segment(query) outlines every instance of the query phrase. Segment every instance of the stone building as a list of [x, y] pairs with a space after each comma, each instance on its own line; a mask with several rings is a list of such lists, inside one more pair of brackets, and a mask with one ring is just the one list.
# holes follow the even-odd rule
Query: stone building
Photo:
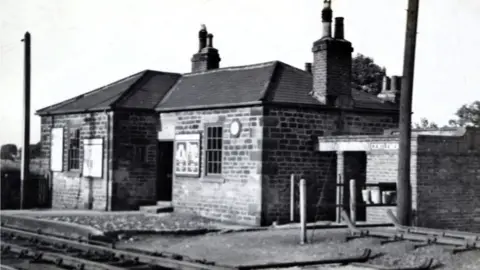
[[315, 148], [318, 136], [351, 135], [381, 135], [386, 129], [397, 128], [399, 107], [393, 102], [351, 88], [352, 44], [344, 38], [343, 18], [335, 18], [335, 30], [332, 36], [332, 13], [330, 1], [326, 1], [322, 14], [323, 33], [312, 46], [313, 60], [302, 70], [278, 61], [241, 66], [220, 68], [219, 52], [213, 45], [213, 36], [203, 27], [199, 33], [199, 51], [192, 56], [192, 72], [185, 74], [146, 70], [95, 90], [40, 110], [36, 113], [41, 117], [42, 151], [49, 161], [53, 177], [53, 207], [113, 210], [133, 209], [160, 201], [172, 201], [175, 211], [193, 211], [207, 217], [247, 224], [269, 224], [273, 221], [287, 219], [289, 215], [290, 174], [294, 173], [308, 180], [308, 212], [310, 220], [322, 218], [335, 219], [335, 209], [318, 211], [317, 203], [320, 197], [327, 202], [335, 201], [335, 184], [325, 184], [327, 180], [335, 177], [337, 154], [317, 152]]

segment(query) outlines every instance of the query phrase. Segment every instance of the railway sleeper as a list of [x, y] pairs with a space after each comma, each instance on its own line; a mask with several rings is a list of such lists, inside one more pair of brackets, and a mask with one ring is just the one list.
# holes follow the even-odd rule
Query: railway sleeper
[[353, 263], [350, 265], [365, 268], [380, 270], [427, 270], [432, 268], [433, 263], [433, 259], [431, 258], [425, 258], [419, 265], [415, 266], [385, 266], [367, 263]]

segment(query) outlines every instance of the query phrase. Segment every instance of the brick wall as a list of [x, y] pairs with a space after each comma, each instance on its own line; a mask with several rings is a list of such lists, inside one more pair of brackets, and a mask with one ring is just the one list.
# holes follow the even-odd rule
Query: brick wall
[[418, 193], [418, 206], [419, 226], [426, 226], [434, 228], [461, 230], [480, 232], [480, 141], [479, 130], [475, 140], [475, 136], [454, 137], [434, 137], [420, 136], [418, 140]]
[[155, 204], [156, 199], [157, 163], [157, 136], [158, 114], [151, 112], [117, 111], [114, 115], [114, 131], [115, 133], [114, 144], [113, 181], [112, 192], [113, 196], [112, 207], [113, 210], [137, 210], [142, 205]]
[[[112, 124], [110, 121], [110, 128], [107, 113], [93, 113], [89, 114], [73, 114], [53, 116], [41, 116], [41, 134], [42, 156], [47, 157], [48, 163], [50, 162], [51, 146], [51, 128], [63, 128], [64, 139], [63, 144], [63, 171], [59, 172], [53, 172], [52, 177], [52, 208], [87, 209], [90, 205], [94, 209], [104, 210], [107, 206], [107, 197], [108, 183], [107, 179], [111, 173], [107, 169], [107, 164], [112, 161], [107, 158], [112, 156], [107, 147], [107, 136], [109, 130], [111, 136]], [[103, 169], [104, 169], [103, 178], [87, 178], [82, 176], [83, 156], [83, 139], [94, 138], [104, 138]], [[78, 128], [80, 129], [80, 169], [75, 171], [68, 171], [68, 164], [69, 133]]]
[[337, 152], [317, 152], [314, 146], [317, 136], [337, 134], [376, 134], [383, 133], [384, 129], [397, 127], [397, 116], [349, 112], [340, 113], [336, 110], [317, 110], [305, 108], [277, 108], [273, 107], [265, 110], [264, 124], [263, 187], [264, 220], [267, 225], [276, 220], [284, 221], [289, 218], [290, 186], [290, 174], [294, 173], [307, 180], [308, 220], [335, 219], [335, 207], [323, 208], [318, 208], [317, 204], [324, 188], [322, 204], [335, 204], [335, 190], [337, 170]]
[[[189, 111], [162, 114], [164, 119], [175, 119], [175, 134], [186, 134], [201, 133], [200, 151], [201, 155], [200, 170], [200, 177], [174, 176], [173, 185], [173, 203], [176, 211], [192, 211], [201, 215], [215, 219], [239, 223], [260, 225], [261, 202], [261, 175], [262, 127], [263, 111], [262, 107], [254, 107], [250, 108], [222, 109], [215, 110]], [[206, 125], [219, 125], [223, 127], [223, 151], [222, 174], [220, 178], [212, 178], [205, 175], [205, 158], [204, 151], [205, 139], [204, 134]], [[241, 122], [241, 133], [237, 139], [229, 134], [229, 125], [235, 118]]]

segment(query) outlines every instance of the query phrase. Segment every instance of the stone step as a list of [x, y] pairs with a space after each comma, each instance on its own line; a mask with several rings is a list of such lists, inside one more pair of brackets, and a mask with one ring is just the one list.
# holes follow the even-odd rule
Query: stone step
[[173, 207], [172, 202], [170, 201], [157, 201], [156, 205], [158, 206], [169, 207]]
[[139, 210], [142, 212], [152, 214], [160, 213], [173, 212], [173, 208], [170, 204], [170, 206], [149, 205], [145, 205], [147, 206], [140, 206]]

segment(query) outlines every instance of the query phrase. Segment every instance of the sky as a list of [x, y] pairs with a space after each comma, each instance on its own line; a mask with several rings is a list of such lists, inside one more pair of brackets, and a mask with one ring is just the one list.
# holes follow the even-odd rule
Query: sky
[[[145, 69], [175, 72], [190, 72], [190, 58], [198, 47], [198, 33], [201, 24], [205, 24], [208, 31], [214, 34], [214, 46], [220, 50], [221, 67], [242, 65], [279, 60], [302, 69], [305, 62], [313, 62], [312, 43], [321, 37], [322, 28], [321, 19], [323, 0], [111, 0], [0, 0], [0, 144], [13, 143], [20, 145], [22, 140], [23, 71], [23, 35], [28, 30], [32, 36], [31, 127], [31, 144], [40, 141], [40, 118], [33, 113], [37, 110], [94, 89]], [[461, 105], [480, 99], [480, 35], [476, 29], [480, 24], [480, 0], [420, 0], [413, 100], [414, 122], [424, 117], [439, 124], [446, 124]], [[372, 57], [377, 64], [386, 67], [388, 75], [402, 75], [407, 0], [332, 0], [333, 17], [345, 17], [345, 37], [352, 42], [356, 52]]]

